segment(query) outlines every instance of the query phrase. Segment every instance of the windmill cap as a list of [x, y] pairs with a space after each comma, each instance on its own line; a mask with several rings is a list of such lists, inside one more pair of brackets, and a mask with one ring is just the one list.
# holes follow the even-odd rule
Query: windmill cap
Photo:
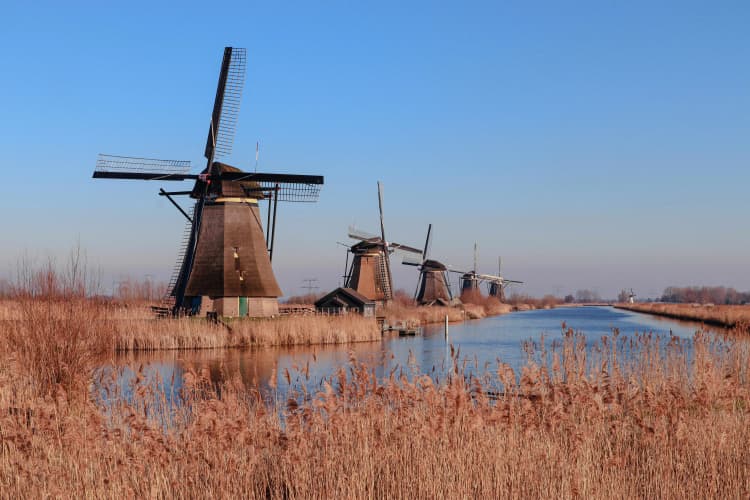
[[[215, 183], [211, 186], [210, 190], [220, 196], [229, 197], [247, 197], [246, 189], [252, 193], [252, 198], [259, 199], [265, 199], [264, 193], [258, 189], [261, 187], [256, 181], [232, 181], [222, 180]], [[230, 172], [245, 172], [238, 168], [219, 162], [214, 162], [212, 166], [212, 174], [220, 174]], [[191, 197], [199, 198], [205, 184], [202, 180], [197, 180]], [[203, 174], [208, 173], [208, 169], [204, 169]]]
[[427, 269], [437, 271], [447, 271], [447, 267], [440, 262], [432, 259], [428, 259], [423, 262], [422, 266]]

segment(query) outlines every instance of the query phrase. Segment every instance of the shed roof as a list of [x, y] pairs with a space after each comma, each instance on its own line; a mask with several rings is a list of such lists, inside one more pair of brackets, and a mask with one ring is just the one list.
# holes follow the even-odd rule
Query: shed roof
[[340, 299], [343, 299], [347, 302], [358, 306], [371, 305], [375, 305], [374, 301], [361, 294], [354, 289], [339, 287], [315, 302], [316, 307], [321, 307], [326, 303], [332, 300], [335, 300], [340, 303]]

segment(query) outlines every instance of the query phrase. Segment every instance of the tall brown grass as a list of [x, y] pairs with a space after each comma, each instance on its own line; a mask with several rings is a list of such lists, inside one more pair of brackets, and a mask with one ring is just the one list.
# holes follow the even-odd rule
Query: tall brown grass
[[304, 345], [348, 343], [379, 340], [382, 334], [375, 320], [352, 314], [343, 316], [293, 316], [269, 319], [238, 319], [228, 322], [229, 329], [223, 325], [210, 323], [198, 318], [160, 319], [122, 321], [113, 323], [113, 349], [119, 351], [132, 350], [183, 349]]
[[528, 344], [529, 361], [518, 374], [501, 362], [494, 371], [478, 377], [462, 372], [456, 356], [450, 378], [441, 383], [415, 372], [412, 376], [376, 378], [372, 369], [352, 359], [313, 396], [293, 392], [274, 399], [283, 403], [269, 405], [254, 388], [233, 380], [214, 390], [207, 372], [187, 372], [180, 407], [169, 407], [164, 395], [136, 376], [131, 399], [123, 398], [112, 385], [107, 405], [100, 409], [96, 399], [75, 405], [37, 397], [14, 388], [23, 386], [26, 375], [13, 370], [12, 364], [0, 363], [0, 489], [7, 497], [131, 497], [408, 498], [746, 498], [750, 493], [750, 355], [747, 344], [698, 334], [690, 351], [684, 341], [641, 335], [633, 339], [605, 338], [587, 351], [584, 338], [569, 330], [558, 345]]
[[65, 346], [69, 336], [76, 339], [70, 342], [96, 342], [100, 351], [150, 350], [163, 349], [193, 349], [346, 343], [379, 340], [381, 333], [375, 320], [356, 315], [336, 316], [292, 316], [269, 319], [238, 319], [228, 322], [228, 326], [209, 322], [202, 318], [156, 319], [146, 304], [104, 303], [83, 297], [69, 297], [46, 295], [24, 298], [19, 296], [0, 302], [0, 328], [16, 332], [12, 338], [18, 345], [27, 344], [34, 349], [44, 347], [39, 337], [54, 339], [53, 345]]
[[390, 322], [404, 322], [423, 325], [443, 322], [447, 314], [450, 322], [462, 321], [468, 319], [480, 319], [490, 316], [505, 314], [514, 311], [553, 307], [561, 301], [549, 295], [541, 299], [524, 296], [525, 302], [521, 301], [521, 296], [514, 296], [515, 300], [504, 303], [497, 298], [485, 295], [478, 290], [462, 292], [461, 299], [462, 305], [454, 307], [432, 306], [418, 306], [412, 298], [402, 291], [397, 291], [393, 302], [379, 312]]
[[619, 308], [679, 319], [701, 322], [726, 327], [733, 327], [743, 323], [750, 324], [750, 305], [726, 305], [692, 304], [652, 303], [616, 304]]
[[91, 306], [94, 301], [88, 299], [87, 295], [95, 286], [80, 249], [76, 247], [71, 254], [67, 265], [60, 271], [50, 258], [40, 266], [34, 267], [29, 260], [24, 260], [18, 269], [16, 281], [0, 309], [0, 349], [13, 354], [11, 360], [18, 371], [26, 375], [31, 390], [38, 396], [53, 396], [74, 399], [86, 396], [86, 389], [97, 359], [106, 352], [107, 339], [99, 327], [101, 308]]

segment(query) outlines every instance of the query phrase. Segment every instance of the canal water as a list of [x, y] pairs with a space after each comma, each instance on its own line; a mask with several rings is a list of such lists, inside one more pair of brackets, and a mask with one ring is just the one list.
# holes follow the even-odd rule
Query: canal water
[[562, 338], [562, 324], [584, 334], [589, 344], [618, 329], [622, 338], [638, 333], [671, 334], [683, 338], [691, 338], [701, 325], [606, 307], [562, 307], [554, 309], [516, 312], [505, 315], [451, 324], [446, 341], [443, 325], [426, 326], [420, 335], [405, 338], [391, 333], [378, 342], [335, 345], [189, 351], [160, 351], [153, 353], [128, 353], [117, 358], [115, 363], [120, 370], [119, 379], [124, 390], [140, 368], [146, 379], [156, 381], [166, 393], [175, 393], [181, 387], [184, 374], [189, 371], [209, 373], [214, 382], [240, 377], [246, 386], [257, 386], [265, 393], [284, 394], [288, 388], [287, 371], [292, 386], [313, 392], [322, 387], [322, 382], [348, 363], [352, 357], [375, 369], [378, 377], [385, 377], [392, 373], [427, 373], [439, 381], [452, 366], [451, 346], [458, 351], [461, 363], [470, 371], [494, 370], [499, 362], [507, 363], [517, 370], [526, 362], [527, 357], [522, 346], [525, 341], [539, 342], [543, 336], [547, 345]]

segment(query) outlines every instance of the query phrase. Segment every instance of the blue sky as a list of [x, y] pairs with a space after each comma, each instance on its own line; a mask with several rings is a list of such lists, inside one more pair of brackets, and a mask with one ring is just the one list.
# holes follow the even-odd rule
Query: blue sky
[[[192, 160], [196, 169], [203, 164], [202, 154], [223, 46], [247, 47], [249, 69], [231, 164], [253, 168], [256, 141], [261, 141], [260, 171], [323, 174], [327, 180], [318, 205], [281, 205], [274, 266], [284, 292], [299, 293], [303, 278], [316, 277], [323, 288], [337, 286], [343, 265], [347, 225], [377, 230], [376, 180], [384, 182], [388, 239], [421, 247], [428, 223], [434, 223], [433, 256], [457, 267], [470, 267], [473, 242], [479, 241], [481, 271], [495, 271], [497, 256], [502, 254], [506, 276], [528, 282], [522, 290], [534, 294], [593, 288], [608, 296], [631, 286], [642, 296], [659, 293], [667, 285], [722, 284], [750, 290], [747, 186], [750, 180], [750, 5], [746, 2], [680, 2], [427, 2], [223, 3], [214, 10], [206, 3], [131, 2], [115, 8], [99, 3], [4, 4], [0, 48], [0, 100], [3, 185], [0, 274], [11, 274], [19, 254], [63, 256], [78, 239], [107, 281], [124, 275], [169, 277], [183, 226], [182, 216], [157, 194], [159, 183], [94, 181], [90, 177], [98, 153]], [[415, 269], [399, 266], [397, 286], [414, 289]]]

